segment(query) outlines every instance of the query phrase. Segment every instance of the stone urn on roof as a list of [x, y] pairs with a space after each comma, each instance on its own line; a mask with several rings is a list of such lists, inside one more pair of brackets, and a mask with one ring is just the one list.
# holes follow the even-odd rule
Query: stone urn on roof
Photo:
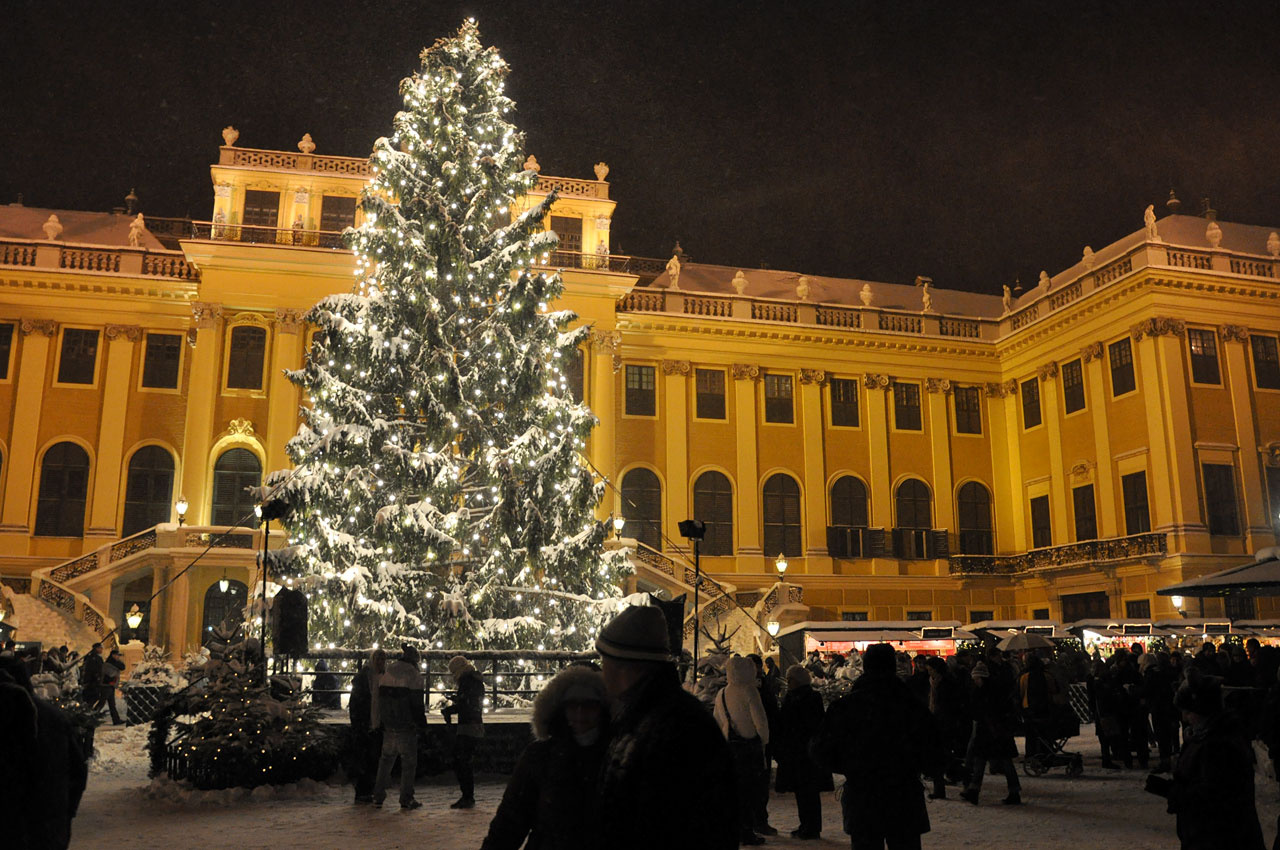
[[44, 223], [42, 227], [47, 239], [51, 241], [58, 239], [62, 233], [64, 228], [56, 214], [51, 214], [49, 218]]
[[297, 144], [298, 149], [304, 154], [310, 154], [315, 150], [316, 146], [310, 134], [305, 132], [304, 134]]
[[223, 129], [221, 134], [224, 140], [224, 145], [229, 147], [234, 146], [239, 137], [240, 133], [234, 126], [229, 125]]

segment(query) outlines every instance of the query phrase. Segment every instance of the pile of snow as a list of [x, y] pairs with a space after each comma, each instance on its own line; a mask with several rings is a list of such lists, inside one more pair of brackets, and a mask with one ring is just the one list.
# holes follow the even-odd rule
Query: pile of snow
[[148, 756], [146, 750], [150, 724], [132, 726], [101, 726], [95, 731], [93, 756], [89, 763], [89, 772], [94, 775], [123, 776], [139, 773], [145, 776], [148, 766]]
[[144, 791], [144, 795], [152, 800], [182, 805], [201, 805], [228, 806], [243, 802], [300, 801], [323, 799], [327, 793], [327, 786], [309, 778], [283, 785], [261, 785], [251, 789], [241, 787], [198, 791], [187, 781], [173, 781], [166, 774], [153, 779]]

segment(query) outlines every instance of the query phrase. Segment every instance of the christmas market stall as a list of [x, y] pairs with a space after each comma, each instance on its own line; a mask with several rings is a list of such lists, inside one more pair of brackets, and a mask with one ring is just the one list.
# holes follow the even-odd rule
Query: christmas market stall
[[958, 644], [977, 643], [979, 636], [963, 629], [958, 621], [805, 621], [788, 627], [779, 632], [777, 640], [784, 669], [790, 664], [801, 663], [814, 651], [825, 661], [834, 655], [844, 656], [853, 651], [861, 652], [873, 643], [891, 643], [896, 650], [915, 656], [919, 654], [949, 656], [956, 652]]
[[984, 645], [997, 644], [1009, 637], [1018, 634], [1038, 635], [1053, 641], [1074, 638], [1059, 622], [1046, 620], [985, 620], [961, 626], [963, 630], [977, 635]]
[[1172, 637], [1171, 633], [1159, 627], [1149, 619], [1091, 619], [1076, 621], [1066, 626], [1067, 632], [1081, 639], [1086, 652], [1091, 653], [1096, 650], [1104, 656], [1109, 656], [1118, 649], [1129, 649], [1135, 644], [1139, 644], [1144, 652]]
[[1218, 644], [1227, 643], [1241, 643], [1248, 638], [1255, 636], [1255, 631], [1241, 623], [1233, 623], [1225, 617], [1216, 618], [1189, 618], [1161, 620], [1154, 625], [1158, 628], [1170, 634], [1166, 640], [1170, 649], [1195, 650], [1206, 642]]

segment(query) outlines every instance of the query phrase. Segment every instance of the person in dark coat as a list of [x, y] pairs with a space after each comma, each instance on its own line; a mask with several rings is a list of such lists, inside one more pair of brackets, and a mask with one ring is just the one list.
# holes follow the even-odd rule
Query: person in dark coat
[[896, 662], [893, 648], [887, 644], [870, 645], [863, 656], [863, 674], [854, 682], [849, 692], [830, 706], [812, 751], [820, 760], [830, 759], [830, 769], [847, 777], [842, 797], [844, 828], [855, 850], [919, 850], [922, 834], [931, 829], [920, 774], [931, 771], [942, 753], [936, 729], [926, 707], [895, 674]]
[[405, 644], [401, 659], [389, 662], [378, 681], [378, 698], [372, 723], [382, 728], [383, 734], [377, 773], [373, 790], [373, 804], [380, 808], [383, 804], [392, 769], [398, 756], [400, 763], [401, 779], [399, 801], [402, 810], [419, 809], [422, 804], [414, 797], [419, 735], [426, 727], [424, 707], [425, 689], [423, 679], [418, 668], [420, 656], [416, 647]]
[[0, 772], [0, 814], [3, 818], [4, 847], [16, 850], [65, 850], [70, 844], [72, 823], [87, 782], [86, 756], [66, 714], [50, 703], [34, 695], [24, 666], [12, 657], [0, 658], [0, 751], [3, 755], [3, 768]]
[[315, 668], [316, 674], [313, 679], [312, 688], [312, 705], [319, 708], [339, 709], [341, 705], [340, 683], [337, 675], [331, 672], [327, 663], [323, 658], [316, 662]]
[[[596, 839], [583, 846], [613, 850], [652, 850], [656, 848], [697, 848], [701, 850], [730, 850], [739, 846], [738, 812], [734, 789], [735, 775], [727, 744], [715, 721], [698, 699], [681, 688], [670, 653], [665, 616], [657, 607], [632, 606], [617, 614], [601, 631], [596, 642], [607, 692], [612, 702], [612, 733], [601, 774], [600, 829]], [[670, 816], [673, 801], [696, 801], [696, 813], [688, 818]]]
[[373, 791], [381, 748], [382, 730], [373, 728], [373, 707], [377, 696], [380, 677], [386, 672], [386, 655], [384, 650], [377, 649], [372, 652], [368, 661], [362, 665], [353, 678], [348, 707], [351, 730], [351, 770], [353, 777], [355, 804], [369, 804], [373, 802]]
[[1264, 850], [1264, 843], [1255, 805], [1253, 758], [1250, 744], [1233, 717], [1223, 710], [1220, 680], [1195, 671], [1177, 693], [1175, 701], [1190, 729], [1170, 781], [1153, 773], [1147, 778], [1147, 789], [1168, 798], [1168, 811], [1176, 816], [1176, 828], [1182, 850]]
[[928, 706], [937, 727], [942, 743], [944, 757], [937, 765], [932, 775], [933, 788], [929, 795], [930, 799], [946, 799], [946, 776], [951, 775], [953, 783], [963, 777], [966, 750], [971, 728], [965, 690], [949, 669], [948, 664], [937, 656], [931, 656], [927, 664], [930, 681], [930, 691], [928, 697]]
[[452, 766], [459, 784], [461, 797], [449, 807], [456, 809], [474, 808], [474, 773], [472, 760], [477, 741], [484, 736], [483, 717], [484, 688], [483, 679], [470, 662], [464, 656], [458, 655], [451, 659], [448, 666], [457, 688], [449, 704], [441, 710], [447, 724], [452, 724], [456, 717], [452, 754]]
[[114, 725], [119, 725], [124, 722], [120, 717], [116, 703], [116, 692], [120, 682], [120, 677], [126, 665], [121, 654], [118, 649], [113, 649], [103, 664], [102, 672], [101, 698], [107, 705]]
[[821, 768], [810, 754], [810, 745], [820, 732], [825, 712], [821, 696], [813, 689], [811, 675], [803, 666], [793, 665], [786, 673], [787, 688], [781, 707], [779, 736], [775, 749], [778, 765], [775, 789], [780, 793], [792, 792], [795, 797], [800, 826], [791, 832], [792, 837], [805, 840], [819, 839], [822, 827], [821, 792], [833, 790], [832, 773]]
[[763, 659], [760, 655], [753, 653], [747, 656], [755, 665], [757, 684], [767, 719], [769, 731], [769, 740], [764, 749], [765, 767], [759, 774], [759, 784], [756, 805], [753, 812], [753, 831], [761, 835], [768, 836], [777, 835], [778, 830], [769, 823], [768, 808], [770, 797], [770, 780], [771, 768], [776, 758], [774, 746], [780, 731], [780, 679], [766, 675]]
[[1174, 704], [1174, 683], [1169, 674], [1167, 653], [1147, 653], [1139, 657], [1139, 668], [1141, 675], [1141, 694], [1150, 718], [1151, 728], [1158, 747], [1159, 762], [1155, 770], [1159, 773], [1169, 772], [1172, 764], [1173, 743], [1178, 734], [1179, 726], [1178, 712]]
[[1002, 802], [1008, 805], [1021, 805], [1020, 782], [1012, 761], [1017, 755], [1017, 747], [1014, 739], [1015, 717], [1015, 698], [1007, 683], [999, 678], [992, 677], [985, 662], [978, 662], [971, 672], [973, 687], [970, 697], [970, 708], [973, 719], [971, 738], [968, 747], [968, 762], [969, 778], [965, 789], [960, 795], [962, 799], [977, 805], [988, 762], [1006, 777], [1008, 794]]
[[101, 643], [94, 643], [90, 651], [85, 657], [81, 671], [80, 679], [82, 699], [95, 713], [101, 709], [103, 704], [101, 697], [104, 665], [103, 648]]
[[589, 846], [597, 832], [599, 775], [608, 738], [605, 688], [602, 675], [589, 667], [575, 664], [559, 672], [538, 694], [534, 702], [532, 723], [535, 739], [521, 754], [482, 845], [482, 850], [575, 850]]

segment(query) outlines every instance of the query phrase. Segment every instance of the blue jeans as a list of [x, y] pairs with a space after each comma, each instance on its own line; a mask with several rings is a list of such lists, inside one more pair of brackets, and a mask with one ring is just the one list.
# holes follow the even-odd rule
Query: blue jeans
[[417, 760], [417, 747], [418, 735], [416, 730], [384, 730], [376, 780], [373, 792], [374, 801], [380, 804], [385, 800], [387, 787], [393, 766], [398, 756], [401, 764], [400, 805], [407, 805], [414, 800], [414, 784]]

